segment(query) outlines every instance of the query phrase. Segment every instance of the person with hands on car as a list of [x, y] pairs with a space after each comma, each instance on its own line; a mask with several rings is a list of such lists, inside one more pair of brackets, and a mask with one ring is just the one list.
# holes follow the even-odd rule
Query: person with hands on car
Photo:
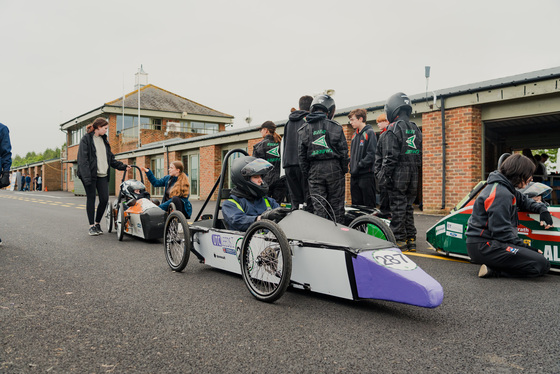
[[476, 199], [473, 208], [473, 213], [469, 219], [466, 234], [467, 251], [473, 262], [482, 264], [478, 276], [482, 278], [502, 276], [507, 277], [535, 277], [543, 275], [550, 270], [550, 262], [543, 256], [541, 251], [526, 244], [518, 235], [518, 210], [539, 213], [541, 226], [547, 229], [553, 226], [553, 220], [545, 204], [539, 203], [521, 193], [515, 188], [524, 188], [531, 182], [536, 166], [529, 158], [520, 154], [514, 154], [506, 159], [497, 171], [492, 172], [487, 179], [487, 185]]
[[[103, 234], [100, 226], [100, 222], [103, 217], [109, 198], [109, 171], [110, 167], [120, 170], [129, 170], [131, 167], [121, 162], [116, 160], [112, 152], [106, 135], [109, 124], [105, 118], [98, 118], [86, 127], [86, 133], [82, 138], [79, 146], [77, 158], [78, 168], [78, 176], [81, 180], [84, 186], [86, 194], [86, 210], [90, 226], [88, 233], [92, 236]], [[95, 209], [96, 193], [98, 195], [99, 201], [96, 214]]]
[[281, 208], [279, 204], [272, 198], [266, 196], [268, 192], [268, 184], [262, 179], [273, 167], [273, 165], [262, 159], [249, 156], [242, 156], [232, 161], [231, 168], [231, 181], [235, 186], [231, 191], [229, 199], [223, 202], [222, 207], [222, 212], [228, 229], [239, 231], [246, 231], [253, 222], [263, 219], [278, 221], [282, 219], [290, 209]]
[[159, 206], [162, 210], [167, 210], [172, 202], [178, 210], [185, 214], [186, 218], [190, 218], [192, 211], [192, 206], [189, 200], [190, 192], [190, 184], [189, 179], [186, 173], [184, 173], [184, 164], [180, 161], [174, 161], [169, 164], [168, 175], [160, 179], [156, 178], [152, 172], [152, 171], [147, 168], [141, 168], [146, 174], [151, 184], [155, 187], [164, 187], [164, 192], [162, 202]]

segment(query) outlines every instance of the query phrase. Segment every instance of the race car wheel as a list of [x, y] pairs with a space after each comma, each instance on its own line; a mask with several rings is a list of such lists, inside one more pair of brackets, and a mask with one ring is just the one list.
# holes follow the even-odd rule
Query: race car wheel
[[191, 247], [191, 239], [189, 227], [185, 217], [180, 211], [174, 211], [169, 214], [166, 220], [164, 231], [164, 243], [166, 260], [171, 269], [178, 272], [182, 271], [186, 267], [189, 260]]
[[364, 215], [358, 217], [352, 221], [349, 225], [349, 227], [384, 240], [394, 243], [397, 242], [392, 231], [388, 225], [382, 220], [378, 217], [370, 215]]
[[241, 252], [241, 270], [244, 282], [253, 296], [261, 301], [269, 302], [273, 302], [282, 296], [290, 283], [292, 267], [292, 258], [289, 244], [285, 235], [279, 226], [274, 222], [267, 220], [262, 220], [254, 223], [250, 226], [245, 235], [242, 243]]
[[125, 228], [125, 224], [126, 224], [125, 220], [124, 211], [124, 207], [121, 203], [118, 206], [118, 211], [116, 223], [116, 229], [117, 237], [119, 241], [122, 241], [123, 239]]
[[105, 213], [105, 217], [107, 228], [107, 232], [110, 233], [112, 232], [113, 226], [113, 207], [111, 202], [109, 199], [107, 206], [106, 212]]

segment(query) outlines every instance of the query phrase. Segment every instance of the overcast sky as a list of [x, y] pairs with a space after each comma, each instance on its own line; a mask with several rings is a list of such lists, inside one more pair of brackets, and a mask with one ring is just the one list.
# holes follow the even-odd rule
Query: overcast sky
[[455, 1], [450, 0], [352, 1], [233, 0], [119, 1], [0, 0], [0, 121], [10, 128], [13, 153], [23, 156], [30, 151], [39, 152], [62, 145], [66, 141], [59, 124], [118, 98], [134, 89], [134, 75], [142, 64], [152, 84], [212, 108], [235, 116], [234, 127], [246, 126], [245, 119], [250, 113], [254, 126], [268, 120], [284, 120], [301, 95], [319, 93], [328, 88], [336, 89], [335, 99], [338, 109], [384, 100], [399, 90], [411, 95], [425, 92], [424, 66], [431, 65], [429, 91], [560, 66], [560, 50], [558, 46], [560, 1], [481, 0]]

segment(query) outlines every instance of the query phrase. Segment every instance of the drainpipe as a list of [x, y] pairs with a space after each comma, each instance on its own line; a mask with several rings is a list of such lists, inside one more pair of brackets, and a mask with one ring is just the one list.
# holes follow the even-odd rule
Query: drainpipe
[[445, 107], [444, 100], [445, 100], [444, 96], [441, 96], [441, 105], [442, 131], [441, 129], [442, 135], [442, 205], [441, 209], [443, 210], [445, 209], [446, 197], [445, 186], [446, 188], [446, 146], [445, 135], [446, 137], [445, 128]]

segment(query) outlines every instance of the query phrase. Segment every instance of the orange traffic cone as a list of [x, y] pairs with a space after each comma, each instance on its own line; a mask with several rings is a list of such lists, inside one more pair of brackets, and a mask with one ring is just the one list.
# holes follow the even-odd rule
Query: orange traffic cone
[[46, 186], [45, 185], [44, 191], [47, 192], [48, 192], [48, 190]]

